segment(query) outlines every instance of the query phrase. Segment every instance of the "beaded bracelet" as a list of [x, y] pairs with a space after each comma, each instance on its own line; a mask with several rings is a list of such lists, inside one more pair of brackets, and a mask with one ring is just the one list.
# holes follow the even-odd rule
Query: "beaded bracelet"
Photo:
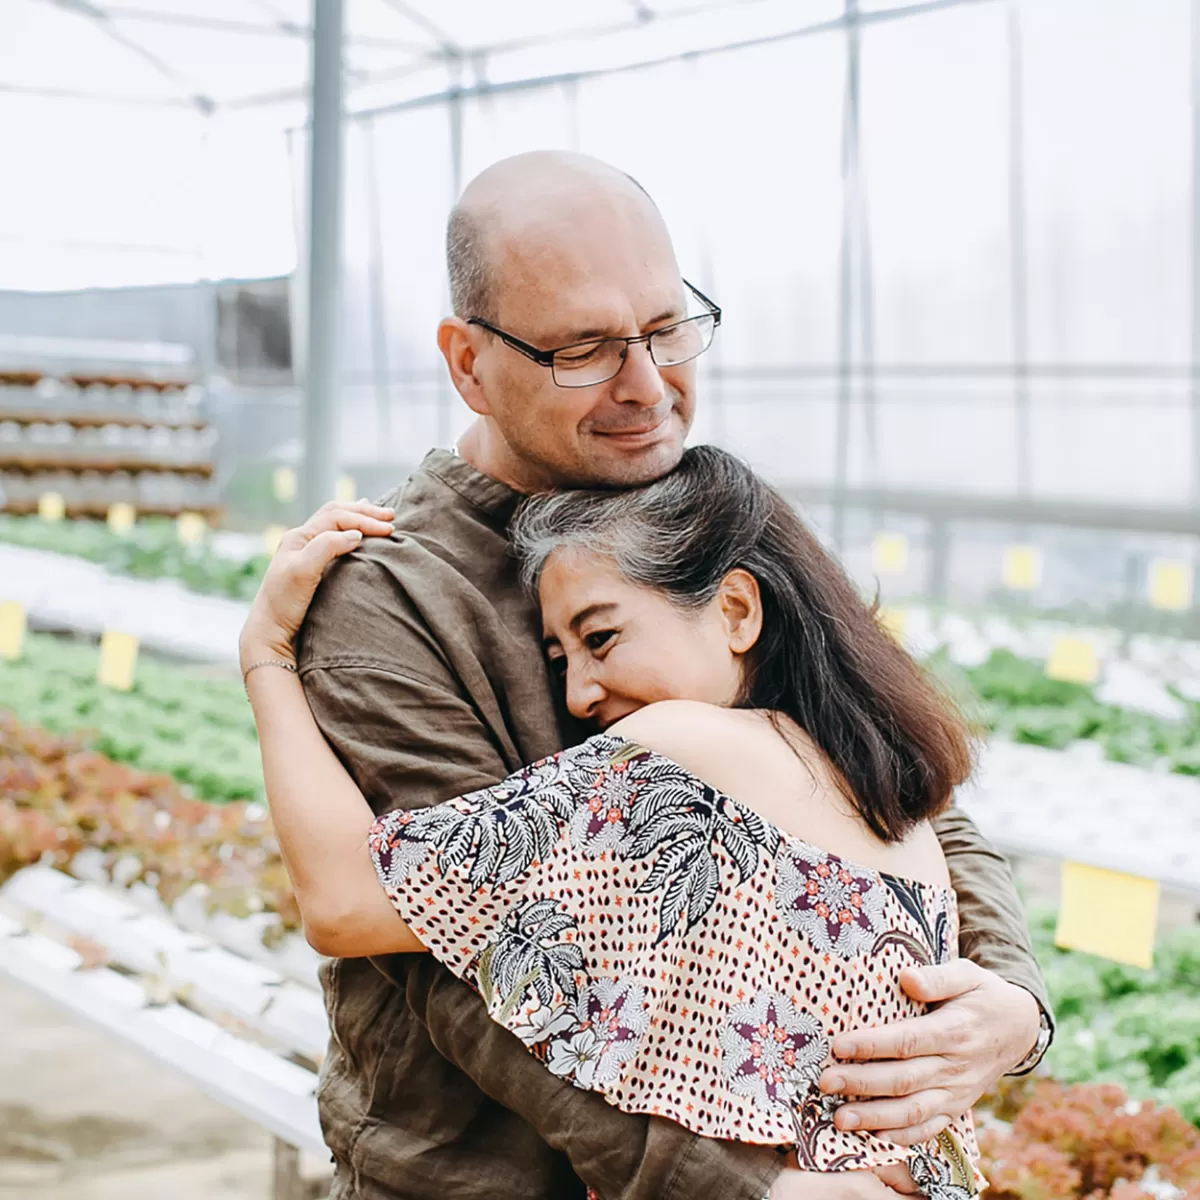
[[250, 673], [262, 667], [271, 666], [277, 667], [288, 671], [294, 674], [298, 672], [295, 664], [282, 660], [268, 659], [254, 662], [249, 665], [243, 673], [243, 682], [248, 691], [248, 677]]

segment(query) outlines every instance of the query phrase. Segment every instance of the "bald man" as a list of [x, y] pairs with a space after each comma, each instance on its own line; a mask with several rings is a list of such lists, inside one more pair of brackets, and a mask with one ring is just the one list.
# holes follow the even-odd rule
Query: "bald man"
[[[439, 325], [438, 342], [457, 391], [477, 417], [455, 451], [434, 450], [387, 502], [397, 510], [394, 537], [372, 540], [327, 576], [305, 625], [299, 667], [315, 717], [377, 812], [426, 806], [488, 785], [587, 736], [565, 711], [543, 659], [539, 616], [519, 586], [505, 527], [521, 495], [547, 487], [642, 484], [670, 470], [679, 460], [696, 404], [696, 358], [717, 326], [715, 306], [682, 280], [668, 233], [656, 206], [632, 180], [603, 163], [577, 155], [535, 153], [499, 162], [470, 183], [449, 221], [448, 259], [454, 314]], [[479, 997], [430, 955], [329, 962], [322, 973], [334, 1033], [320, 1086], [321, 1120], [337, 1166], [333, 1200], [563, 1200], [584, 1195], [585, 1181], [605, 1200], [816, 1200], [776, 1149], [702, 1139], [661, 1118], [625, 1114], [554, 1076], [488, 1016]], [[963, 961], [921, 973], [909, 991], [938, 1009], [916, 1020], [838, 1040], [839, 1063], [821, 1078], [824, 1090], [873, 1099], [840, 1108], [840, 1126], [881, 1129], [902, 1140], [924, 1141], [1007, 1071], [1032, 1068], [1049, 1037], [1048, 1005], [1007, 868], [962, 814], [952, 810], [938, 826], [961, 902]], [[700, 317], [687, 338], [651, 335], [689, 317]]]

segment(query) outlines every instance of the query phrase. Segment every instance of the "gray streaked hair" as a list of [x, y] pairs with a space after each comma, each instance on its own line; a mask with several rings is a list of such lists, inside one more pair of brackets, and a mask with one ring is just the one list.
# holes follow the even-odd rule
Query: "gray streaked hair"
[[562, 549], [575, 549], [610, 559], [629, 582], [658, 592], [683, 611], [695, 611], [713, 600], [729, 572], [741, 568], [757, 581], [762, 605], [762, 628], [757, 642], [747, 656], [740, 706], [788, 716], [814, 739], [838, 771], [846, 795], [868, 827], [885, 842], [904, 838], [913, 825], [942, 811], [971, 768], [970, 743], [960, 716], [877, 620], [875, 612], [781, 494], [731, 454], [712, 446], [688, 448], [675, 471], [652, 483], [624, 491], [566, 491], [528, 498], [515, 513], [510, 532], [525, 584], [535, 595], [549, 556]]
[[515, 515], [509, 532], [515, 552], [521, 563], [521, 581], [532, 598], [537, 598], [541, 577], [551, 556], [561, 550], [579, 549], [611, 560], [627, 580], [664, 591], [683, 608], [700, 608], [713, 597], [722, 577], [707, 580], [696, 595], [671, 586], [671, 580], [679, 582], [679, 547], [695, 541], [704, 517], [689, 500], [690, 481], [674, 472], [650, 484], [626, 490], [562, 490], [526, 498]]

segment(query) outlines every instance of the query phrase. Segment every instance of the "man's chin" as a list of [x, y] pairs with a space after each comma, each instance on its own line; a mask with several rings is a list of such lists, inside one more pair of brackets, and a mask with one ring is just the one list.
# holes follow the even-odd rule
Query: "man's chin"
[[593, 483], [602, 486], [629, 487], [650, 483], [668, 473], [678, 465], [684, 450], [684, 434], [675, 423], [676, 428], [662, 431], [657, 437], [641, 439], [616, 438], [595, 434], [590, 440], [592, 453], [586, 467]]

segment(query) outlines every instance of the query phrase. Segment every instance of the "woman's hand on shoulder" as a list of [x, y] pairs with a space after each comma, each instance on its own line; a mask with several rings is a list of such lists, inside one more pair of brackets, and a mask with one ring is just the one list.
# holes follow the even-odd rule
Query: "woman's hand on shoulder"
[[306, 523], [285, 533], [263, 579], [238, 642], [243, 672], [250, 662], [266, 657], [281, 657], [290, 661], [294, 656], [293, 643], [325, 570], [333, 561], [357, 548], [365, 537], [389, 536], [393, 531], [393, 510], [363, 500], [353, 503], [330, 502], [322, 507]]

